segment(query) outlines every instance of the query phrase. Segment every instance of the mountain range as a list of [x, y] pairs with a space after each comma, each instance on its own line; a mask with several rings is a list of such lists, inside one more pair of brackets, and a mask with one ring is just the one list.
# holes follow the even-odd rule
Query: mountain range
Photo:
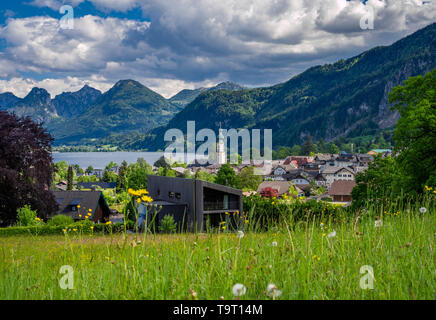
[[213, 87], [190, 90], [183, 90], [168, 100], [135, 80], [119, 80], [111, 89], [104, 93], [87, 85], [75, 92], [64, 92], [51, 99], [49, 93], [44, 89], [35, 87], [22, 99], [9, 92], [0, 94], [0, 108], [21, 116], [29, 116], [36, 121], [44, 122], [49, 131], [55, 138], [55, 144], [91, 144], [106, 137], [122, 134], [131, 134], [144, 133], [154, 128], [168, 123], [171, 118], [202, 92], [217, 90], [238, 90], [244, 88], [236, 84], [229, 82], [224, 82]]
[[130, 141], [123, 147], [154, 150], [163, 149], [165, 145], [163, 135], [167, 129], [178, 128], [185, 132], [187, 120], [196, 120], [196, 129], [209, 128], [217, 131], [220, 125], [224, 128], [252, 128], [273, 130], [273, 147], [300, 144], [309, 133], [316, 139], [332, 141], [340, 137], [349, 138], [375, 134], [393, 126], [400, 115], [390, 110], [388, 99], [390, 90], [411, 76], [422, 75], [436, 67], [436, 22], [388, 46], [376, 47], [351, 58], [333, 63], [313, 67], [283, 83], [268, 87], [249, 89], [228, 81], [211, 88], [186, 89], [167, 99], [134, 80], [120, 80], [111, 89], [104, 93], [86, 85], [77, 92], [65, 92], [52, 99], [45, 89], [33, 88], [25, 98], [18, 98], [9, 92], [0, 94], [0, 107], [21, 116], [27, 115], [38, 121], [43, 121], [50, 133], [54, 136], [56, 145], [73, 145], [97, 144], [101, 141], [111, 141], [111, 137], [116, 136], [115, 141]]

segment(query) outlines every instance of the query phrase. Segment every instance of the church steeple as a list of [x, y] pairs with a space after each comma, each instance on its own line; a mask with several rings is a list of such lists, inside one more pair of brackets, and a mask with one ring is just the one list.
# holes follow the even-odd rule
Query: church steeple
[[224, 141], [224, 136], [222, 133], [221, 126], [221, 122], [220, 124], [219, 133], [218, 137], [217, 154], [217, 160], [218, 164], [224, 164], [227, 162], [225, 146]]

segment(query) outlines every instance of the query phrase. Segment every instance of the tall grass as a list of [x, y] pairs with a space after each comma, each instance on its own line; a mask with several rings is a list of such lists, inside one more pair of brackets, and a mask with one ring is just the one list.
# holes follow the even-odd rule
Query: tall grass
[[[319, 216], [313, 218], [309, 212], [304, 220], [294, 220], [290, 214], [282, 212], [282, 218], [265, 232], [256, 232], [255, 221], [249, 223], [254, 227], [247, 228], [242, 239], [235, 233], [218, 232], [203, 234], [156, 235], [148, 233], [132, 235], [125, 234], [111, 235], [19, 236], [0, 238], [0, 299], [233, 299], [232, 286], [236, 283], [243, 283], [247, 288], [246, 294], [240, 299], [270, 299], [266, 290], [268, 283], [274, 283], [282, 293], [277, 299], [436, 299], [436, 218], [434, 204], [424, 202], [419, 205], [396, 203], [351, 214], [345, 210], [342, 216], [334, 218]], [[59, 285], [59, 280], [63, 275], [58, 272], [62, 265], [72, 265], [74, 272], [74, 290], [62, 290]], [[360, 287], [361, 266], [371, 266], [374, 271], [374, 288], [365, 290]], [[375, 220], [383, 220], [382, 227], [375, 227]], [[417, 209], [421, 206], [426, 206], [427, 212], [423, 214]], [[336, 237], [327, 237], [334, 229]]]

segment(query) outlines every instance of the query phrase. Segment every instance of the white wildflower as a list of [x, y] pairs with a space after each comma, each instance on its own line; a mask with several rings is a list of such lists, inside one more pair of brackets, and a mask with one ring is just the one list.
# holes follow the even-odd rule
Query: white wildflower
[[383, 221], [381, 220], [376, 220], [374, 225], [376, 226], [374, 227], [382, 227], [383, 225]]
[[237, 233], [238, 238], [241, 239], [243, 238], [245, 234], [244, 233], [243, 231], [239, 230]]
[[246, 288], [243, 284], [238, 283], [233, 286], [232, 291], [233, 295], [238, 297], [243, 295], [245, 294], [247, 289]]
[[272, 283], [267, 286], [267, 292], [268, 296], [275, 298], [281, 295], [281, 292], [275, 284]]
[[419, 210], [421, 214], [422, 213], [423, 214], [427, 212], [427, 209], [425, 207], [421, 207]]
[[336, 237], [336, 231], [334, 230], [326, 236], [329, 238], [333, 238]]

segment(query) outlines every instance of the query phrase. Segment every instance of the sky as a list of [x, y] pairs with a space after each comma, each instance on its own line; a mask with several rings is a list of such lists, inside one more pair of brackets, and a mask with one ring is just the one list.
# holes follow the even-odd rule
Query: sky
[[[342, 58], [349, 58], [375, 46], [388, 45], [436, 21], [436, 0], [268, 0], [51, 0], [0, 0], [0, 92], [9, 91], [22, 98], [35, 86], [45, 88], [53, 97], [65, 91], [75, 91], [87, 84], [104, 92], [120, 79], [135, 79], [167, 98], [182, 90], [214, 85], [224, 81], [231, 81], [249, 87], [269, 86], [285, 81], [310, 67], [334, 62]], [[60, 10], [66, 5], [70, 6], [69, 10]]]

